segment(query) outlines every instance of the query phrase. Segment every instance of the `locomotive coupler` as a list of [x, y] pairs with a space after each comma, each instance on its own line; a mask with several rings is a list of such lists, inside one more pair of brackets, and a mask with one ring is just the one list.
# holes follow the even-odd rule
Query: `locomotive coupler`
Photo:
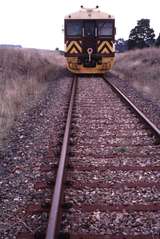
[[93, 52], [93, 49], [92, 48], [88, 48], [87, 51], [89, 58], [89, 62], [91, 62], [91, 56]]

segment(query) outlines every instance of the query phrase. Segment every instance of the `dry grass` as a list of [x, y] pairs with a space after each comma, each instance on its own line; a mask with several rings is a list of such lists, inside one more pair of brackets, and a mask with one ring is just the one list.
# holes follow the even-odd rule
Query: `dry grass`
[[116, 58], [116, 62], [113, 68], [114, 73], [115, 72], [119, 75], [122, 80], [127, 80], [136, 90], [141, 92], [145, 96], [150, 98], [158, 104], [160, 104], [160, 49], [154, 48], [148, 48], [141, 50], [129, 51], [125, 53], [119, 54], [117, 54]]
[[56, 78], [60, 72], [64, 67], [64, 62], [63, 57], [56, 53], [50, 51], [30, 49], [6, 49], [2, 48], [4, 49], [0, 49], [0, 146], [3, 146], [3, 142], [7, 135], [10, 128], [13, 124], [15, 117], [23, 110], [24, 110], [28, 102], [32, 100], [36, 100], [40, 95], [44, 93], [47, 88], [48, 84], [48, 76], [52, 74]]

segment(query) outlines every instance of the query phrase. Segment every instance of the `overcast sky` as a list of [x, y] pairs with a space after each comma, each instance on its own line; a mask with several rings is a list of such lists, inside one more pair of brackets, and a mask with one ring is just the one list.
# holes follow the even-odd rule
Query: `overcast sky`
[[54, 49], [58, 47], [63, 50], [64, 44], [62, 28], [63, 26], [64, 16], [80, 9], [80, 5], [84, 5], [86, 7], [94, 7], [99, 4], [100, 10], [105, 11], [110, 14], [115, 16], [117, 32], [116, 39], [121, 38], [128, 39], [130, 31], [137, 24], [137, 20], [144, 18], [150, 19], [150, 25], [154, 30], [157, 38], [160, 31], [160, 19], [159, 0], [111, 0], [0, 0], [0, 44], [19, 44], [25, 47], [48, 49]]

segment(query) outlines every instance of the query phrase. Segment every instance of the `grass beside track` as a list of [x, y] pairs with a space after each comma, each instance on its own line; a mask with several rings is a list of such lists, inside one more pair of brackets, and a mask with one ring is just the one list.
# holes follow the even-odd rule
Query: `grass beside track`
[[129, 82], [127, 83], [133, 86], [137, 91], [141, 92], [144, 96], [149, 98], [156, 102], [156, 104], [160, 105], [160, 49], [156, 48], [146, 48], [146, 49], [130, 51], [123, 53], [117, 54], [116, 56], [116, 60], [115, 64], [113, 68], [113, 72], [117, 73], [119, 75], [120, 79]]
[[64, 68], [64, 58], [57, 53], [52, 51], [31, 49], [7, 48], [2, 48], [0, 51], [0, 148], [3, 148], [4, 143], [7, 138], [8, 133], [16, 117], [28, 106], [30, 101], [36, 101], [37, 98], [44, 93], [47, 88], [49, 80], [49, 75], [52, 74], [52, 78], [56, 78]]

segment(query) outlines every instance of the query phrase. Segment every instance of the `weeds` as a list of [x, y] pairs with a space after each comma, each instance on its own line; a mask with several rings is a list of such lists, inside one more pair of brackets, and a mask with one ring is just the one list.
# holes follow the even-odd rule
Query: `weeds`
[[[36, 100], [40, 95], [44, 93], [47, 88], [48, 80], [48, 75], [54, 72], [54, 76], [55, 78], [64, 67], [63, 62], [64, 62], [63, 57], [54, 52], [42, 50], [28, 49], [6, 49], [2, 48], [0, 51], [0, 146], [3, 147], [3, 141], [7, 135], [10, 128], [13, 124], [15, 118], [25, 107], [27, 102], [32, 99]], [[57, 63], [62, 62], [59, 64]]]
[[121, 80], [127, 80], [136, 90], [141, 92], [141, 93], [147, 97], [152, 98], [156, 103], [160, 104], [160, 53], [160, 49], [156, 48], [146, 48], [146, 49], [130, 51], [121, 54], [117, 54], [116, 58], [116, 62], [112, 70], [119, 74]]

